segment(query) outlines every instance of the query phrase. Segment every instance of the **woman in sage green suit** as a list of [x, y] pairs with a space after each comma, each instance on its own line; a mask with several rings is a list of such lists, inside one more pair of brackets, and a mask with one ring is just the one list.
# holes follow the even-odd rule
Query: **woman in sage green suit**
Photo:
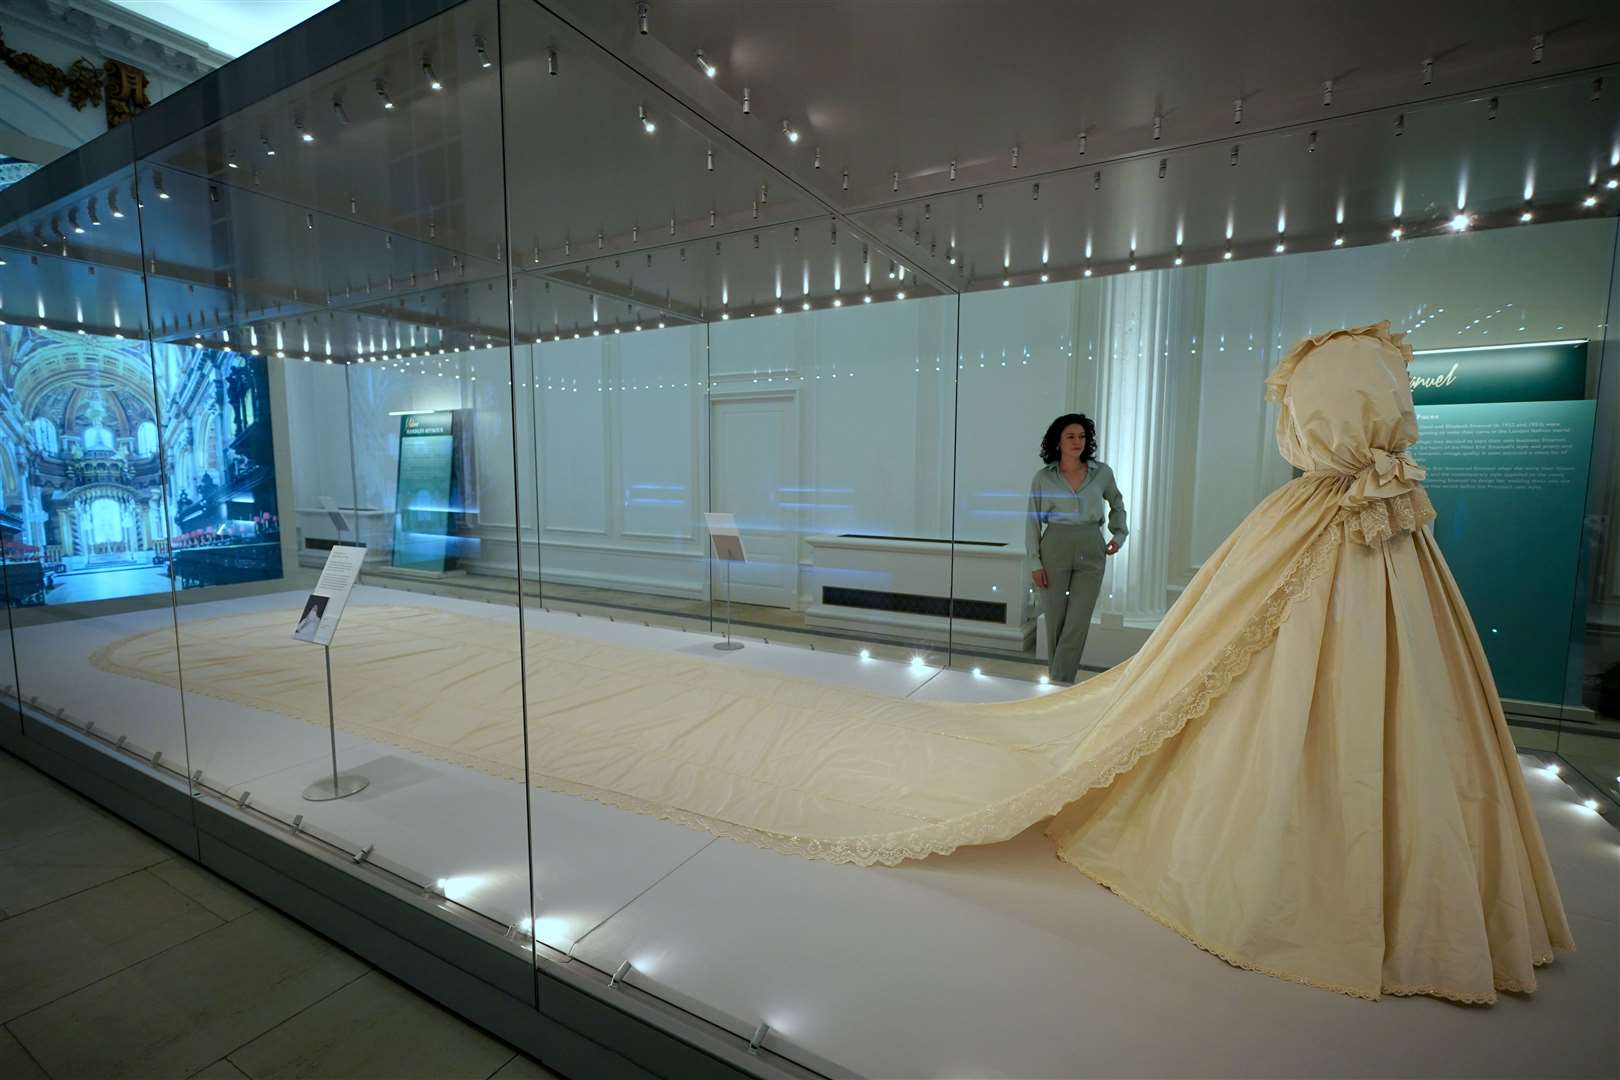
[[[1046, 619], [1050, 678], [1061, 683], [1072, 683], [1079, 668], [1095, 604], [1101, 588], [1105, 559], [1119, 551], [1128, 534], [1124, 501], [1109, 465], [1095, 459], [1095, 422], [1082, 414], [1066, 414], [1054, 420], [1041, 441], [1040, 456], [1046, 465], [1036, 473], [1032, 482], [1026, 522], [1026, 550], [1039, 564], [1031, 576], [1040, 593]], [[1111, 536], [1105, 543], [1101, 531], [1105, 523]]]

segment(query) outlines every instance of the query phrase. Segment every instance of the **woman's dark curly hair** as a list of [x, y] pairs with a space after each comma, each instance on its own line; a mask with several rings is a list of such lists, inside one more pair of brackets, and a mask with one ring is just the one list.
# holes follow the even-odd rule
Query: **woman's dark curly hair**
[[1088, 462], [1095, 458], [1097, 439], [1095, 422], [1083, 414], [1073, 413], [1060, 416], [1051, 423], [1041, 441], [1040, 456], [1044, 463], [1051, 464], [1058, 462], [1062, 456], [1058, 443], [1062, 433], [1069, 425], [1078, 424], [1083, 428], [1086, 439], [1086, 445], [1080, 460]]

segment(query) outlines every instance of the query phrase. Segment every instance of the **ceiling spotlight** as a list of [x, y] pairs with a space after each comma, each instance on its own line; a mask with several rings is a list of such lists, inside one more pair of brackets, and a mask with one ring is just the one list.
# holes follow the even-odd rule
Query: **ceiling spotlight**
[[832, 307], [841, 307], [843, 302], [841, 298], [837, 298], [835, 297], [832, 302]]
[[712, 79], [717, 76], [717, 67], [707, 59], [702, 48], [698, 48], [695, 53], [696, 61], [698, 66], [708, 78]]
[[906, 299], [906, 293], [903, 291], [898, 291], [896, 294], [896, 300], [902, 300]]
[[117, 201], [117, 192], [114, 190], [108, 192], [107, 199], [111, 215], [116, 219], [122, 219], [124, 214], [119, 207]]
[[88, 205], [88, 217], [89, 223], [93, 226], [98, 226], [102, 224], [96, 208], [96, 201], [93, 196]]
[[1010, 278], [1004, 278], [1002, 282], [1002, 287], [1010, 287]]
[[1176, 250], [1173, 260], [1173, 266], [1179, 266], [1183, 265], [1184, 259], [1179, 246]]
[[1530, 223], [1534, 218], [1533, 208], [1531, 203], [1528, 199], [1519, 217], [1520, 223]]
[[346, 126], [350, 124], [350, 119], [342, 102], [341, 98], [334, 98], [332, 102], [332, 110], [341, 125]]
[[741, 108], [744, 115], [751, 115], [751, 92], [749, 87], [745, 86], [742, 92]]
[[1333, 243], [1333, 247], [1342, 247], [1345, 242], [1345, 238], [1342, 229], [1336, 231]]
[[555, 76], [558, 74], [558, 56], [555, 48], [548, 48], [547, 55], [548, 75]]
[[802, 309], [807, 311], [811, 309], [811, 303], [807, 301], [802, 303]]
[[84, 227], [79, 223], [77, 209], [70, 209], [68, 212], [68, 219], [72, 232], [77, 235], [82, 235], [85, 231]]
[[1129, 256], [1130, 260], [1128, 264], [1128, 270], [1133, 272], [1137, 270], [1137, 265], [1134, 247], [1131, 247]]
[[227, 157], [226, 162], [227, 167], [234, 170], [239, 168], [238, 162], [236, 161], [234, 153], [230, 153]]
[[1274, 246], [1274, 251], [1277, 253], [1283, 253], [1286, 249], [1286, 243], [1282, 236], [1279, 236]]
[[154, 171], [153, 178], [153, 185], [160, 199], [165, 200], [170, 199], [170, 195], [166, 191], [164, 187], [161, 173]]
[[1394, 127], [1394, 134], [1398, 137], [1404, 135], [1405, 131], [1405, 115], [1402, 113], [1396, 116]]
[[1610, 190], [1614, 190], [1620, 187], [1620, 178], [1612, 177], [1606, 181], [1604, 186]]
[[1233, 257], [1233, 251], [1230, 240], [1228, 240], [1223, 253], [1223, 261], [1230, 261]]
[[1487, 115], [1487, 120], [1493, 120], [1497, 118], [1499, 111], [1499, 98], [1493, 96], [1488, 100]]
[[311, 132], [307, 130], [301, 117], [295, 117], [295, 128], [299, 133], [299, 137], [303, 142], [307, 144], [315, 142], [315, 137]]
[[948, 177], [949, 181], [954, 182], [957, 180], [958, 168], [956, 159], [950, 159], [948, 170]]
[[1089, 260], [1084, 267], [1083, 272], [1083, 277], [1090, 278], [1093, 273]]
[[777, 304], [774, 309], [776, 314], [784, 314], [784, 308], [782, 304]]
[[656, 133], [656, 124], [650, 117], [644, 104], [638, 106], [638, 118], [644, 131], [648, 134]]
[[487, 52], [484, 37], [480, 34], [474, 34], [474, 46], [476, 54], [480, 57], [481, 67], [486, 69], [492, 66], [492, 60]]
[[1455, 232], [1462, 232], [1467, 230], [1471, 223], [1471, 217], [1460, 209], [1459, 212], [1450, 219], [1449, 224], [1450, 229]]
[[379, 79], [374, 84], [376, 94], [382, 102], [382, 106], [384, 110], [391, 110], [395, 107], [383, 81]]
[[440, 91], [444, 88], [442, 83], [435, 73], [430, 61], [424, 57], [422, 64], [422, 70], [424, 75], [428, 82], [429, 88], [434, 91]]
[[1040, 281], [1044, 283], [1050, 281], [1050, 276], [1048, 272], [1043, 272], [1040, 276]]
[[1583, 206], [1587, 208], [1595, 207], [1598, 201], [1598, 197], [1594, 192], [1586, 196], [1583, 201]]
[[1392, 240], [1398, 241], [1404, 236], [1404, 230], [1401, 224], [1397, 221], [1392, 228], [1391, 233]]
[[790, 143], [797, 143], [799, 139], [799, 133], [792, 126], [788, 120], [784, 119], [782, 122], [782, 131], [784, 135]]
[[642, 35], [647, 35], [650, 33], [649, 10], [649, 3], [644, 0], [640, 0], [637, 5], [638, 13], [638, 32]]
[[261, 142], [265, 155], [272, 157], [276, 155], [276, 150], [266, 134], [261, 133]]
[[869, 304], [873, 302], [872, 294], [868, 293], [863, 296], [863, 303]]

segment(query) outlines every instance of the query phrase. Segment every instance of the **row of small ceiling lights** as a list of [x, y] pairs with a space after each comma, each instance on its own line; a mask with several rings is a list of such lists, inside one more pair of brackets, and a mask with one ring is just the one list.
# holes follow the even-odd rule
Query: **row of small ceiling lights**
[[[1452, 232], [1463, 232], [1475, 224], [1476, 219], [1461, 204], [1445, 224]], [[1398, 242], [1411, 231], [1410, 223], [1403, 223], [1399, 204], [1388, 236]], [[719, 70], [700, 47], [694, 55], [699, 69], [710, 79], [716, 78]], [[1530, 43], [1531, 65], [1543, 62], [1546, 35], [1535, 34]], [[1588, 192], [1580, 199], [1582, 208], [1595, 208], [1599, 203], [1598, 177], [1592, 176]], [[1437, 60], [1431, 57], [1423, 60], [1421, 70], [1423, 86], [1432, 85]], [[1517, 222], [1525, 225], [1534, 219], [1533, 201], [1528, 192]], [[782, 119], [782, 133], [792, 145], [800, 142], [800, 135], [789, 119]], [[1279, 255], [1287, 250], [1286, 231], [1281, 222], [1271, 250]], [[1334, 97], [1334, 79], [1321, 83], [1323, 107], [1332, 107]], [[1164, 116], [1161, 111], [1152, 117], [1152, 139], [1157, 142], [1163, 138]], [[1589, 99], [1594, 102], [1601, 100], [1604, 79], [1595, 76], [1591, 81]], [[744, 85], [740, 104], [743, 115], [752, 114], [752, 90]], [[1233, 259], [1233, 226], [1229, 221], [1222, 261]], [[640, 34], [649, 34], [648, 5], [641, 4], [638, 16]], [[1088, 239], [1081, 277], [1093, 277], [1091, 243]], [[1332, 244], [1342, 248], [1346, 241], [1341, 210]], [[1236, 126], [1243, 123], [1244, 98], [1233, 101], [1233, 121]], [[1087, 153], [1088, 131], [1076, 133], [1077, 155], [1083, 157]], [[1169, 265], [1184, 266], [1185, 258], [1179, 238]], [[1126, 272], [1137, 271], [1139, 264], [1134, 243], [1126, 261]], [[1395, 116], [1393, 132], [1397, 137], [1405, 134], [1405, 112]], [[1047, 253], [1043, 252], [1039, 281], [1051, 281]], [[958, 161], [954, 158], [948, 164], [947, 177], [952, 184], [958, 180]], [[1010, 168], [1017, 170], [1020, 164], [1020, 147], [1015, 144], [1010, 151]], [[947, 243], [946, 258], [948, 265], [958, 265], [955, 243]], [[1491, 97], [1487, 106], [1488, 118], [1495, 119], [1499, 110], [1499, 98]], [[1314, 153], [1318, 146], [1318, 132], [1311, 130], [1307, 139], [1307, 151]], [[891, 192], [900, 191], [901, 172], [897, 169], [891, 173]], [[1611, 191], [1620, 186], [1620, 178], [1611, 175], [1602, 185]], [[1229, 164], [1238, 165], [1240, 148], [1235, 144], [1229, 151]], [[1159, 161], [1158, 175], [1160, 180], [1167, 178], [1168, 158]], [[822, 150], [816, 146], [812, 166], [819, 170], [822, 165]], [[1100, 190], [1103, 175], [1100, 169], [1093, 174], [1093, 190]], [[849, 189], [849, 173], [847, 167], [841, 175], [841, 189]], [[1039, 200], [1040, 182], [1032, 183], [1032, 199]], [[897, 213], [897, 227], [904, 231], [904, 210]], [[931, 218], [931, 204], [924, 203], [923, 219]], [[1012, 286], [1011, 274], [1002, 277], [1003, 288]], [[983, 193], [975, 200], [978, 210], [984, 209]], [[1620, 160], [1611, 159], [1610, 168], [1620, 167]], [[1004, 270], [1010, 270], [1010, 255], [1004, 261]], [[936, 252], [936, 244], [930, 243], [930, 255]], [[707, 164], [712, 169], [712, 150]], [[967, 272], [964, 264], [958, 272]]]
[[[444, 83], [435, 71], [429, 57], [424, 57], [421, 64], [424, 79], [430, 91], [437, 92], [444, 90]], [[1447, 224], [1452, 231], [1463, 232], [1475, 223], [1475, 218], [1460, 207]], [[304, 123], [302, 115], [295, 113], [293, 123], [301, 141], [307, 144], [316, 142], [316, 137]], [[374, 87], [385, 111], [396, 106], [384, 81], [378, 78]], [[482, 67], [488, 68], [493, 64], [481, 35], [474, 35], [474, 47]], [[649, 134], [655, 133], [658, 126], [643, 104], [638, 107], [638, 118], [644, 131]], [[1392, 240], [1401, 240], [1411, 229], [1402, 222], [1397, 206], [1397, 214], [1389, 235]], [[714, 78], [719, 70], [699, 49], [697, 55], [698, 62], [705, 75]], [[164, 187], [161, 170], [153, 170], [152, 178], [153, 188], [162, 200], [171, 196]], [[93, 227], [101, 224], [95, 196], [91, 196], [87, 208], [87, 221]], [[78, 217], [77, 208], [67, 211], [69, 228], [76, 234], [83, 234], [85, 230]], [[1599, 199], [1595, 176], [1591, 189], [1583, 198], [1582, 205], [1589, 209], [1597, 206]], [[124, 216], [117, 202], [116, 190], [110, 190], [105, 194], [113, 217], [120, 218]], [[340, 96], [333, 101], [333, 111], [345, 125], [350, 121]], [[1089, 240], [1080, 277], [1091, 277], [1093, 272]], [[1280, 228], [1272, 250], [1278, 254], [1287, 250], [1286, 233]], [[60, 224], [60, 217], [53, 217], [51, 224], [65, 251], [67, 236]], [[1530, 222], [1535, 214], [1528, 198], [1518, 218], [1519, 222]], [[267, 156], [275, 156], [276, 150], [268, 135], [261, 131], [261, 142]], [[1232, 259], [1234, 254], [1231, 243], [1232, 228], [1229, 223], [1227, 243], [1221, 257], [1226, 260]], [[1140, 265], [1133, 245], [1129, 253], [1126, 270], [1135, 271]], [[798, 132], [784, 119], [783, 130], [791, 142], [798, 142]], [[1185, 260], [1179, 242], [1169, 265], [1181, 266]], [[1049, 281], [1052, 275], [1046, 266], [1047, 256], [1043, 253], [1039, 281]], [[1333, 241], [1335, 248], [1345, 244], [1341, 212], [1340, 224]], [[553, 48], [548, 54], [548, 70], [552, 75], [557, 73], [556, 53]], [[142, 206], [138, 180], [131, 180], [131, 190], [137, 206]], [[751, 99], [749, 89], [744, 87], [743, 112], [751, 111]], [[1595, 101], [1601, 94], [1602, 82], [1600, 78], [1593, 81], [1592, 96]], [[43, 246], [50, 246], [39, 225], [35, 225], [35, 236]], [[947, 245], [947, 261], [954, 265], [957, 261], [954, 245]], [[898, 271], [891, 267], [890, 276], [903, 278], [905, 266], [898, 263]], [[1611, 175], [1604, 184], [1610, 190], [1620, 185], [1620, 181]], [[1404, 113], [1396, 120], [1396, 135], [1402, 134], [1404, 127]], [[1162, 117], [1155, 117], [1155, 139], [1162, 133]], [[642, 33], [647, 33], [647, 14], [644, 10], [641, 14]], [[835, 296], [829, 306], [841, 308], [844, 299]], [[894, 299], [904, 300], [907, 293], [903, 289], [894, 291]], [[238, 168], [234, 153], [227, 157], [227, 166]], [[1497, 108], [1496, 98], [1492, 98], [1488, 107], [1493, 118]], [[868, 274], [868, 293], [862, 298], [867, 304], [873, 301]], [[1425, 71], [1425, 80], [1432, 78], [1432, 62], [1428, 62]], [[810, 310], [813, 304], [806, 298], [800, 305], [800, 310]], [[721, 320], [730, 320], [729, 305], [721, 311]], [[1011, 286], [1012, 280], [1010, 273], [1002, 278], [1002, 286]], [[785, 311], [785, 306], [777, 302], [773, 311], [779, 315]], [[1013, 148], [1012, 165], [1017, 166], [1018, 148]], [[1094, 175], [1094, 187], [1100, 186], [1101, 171]], [[1324, 104], [1331, 104], [1331, 88], [1327, 89]], [[713, 169], [712, 149], [708, 154], [707, 167]], [[1039, 183], [1033, 185], [1033, 197], [1039, 198]], [[1311, 132], [1310, 149], [1315, 150], [1315, 133]], [[313, 215], [307, 215], [309, 228], [314, 228]], [[565, 335], [558, 331], [551, 340], [561, 340]], [[1241, 101], [1234, 119], [1241, 121]], [[818, 147], [816, 157], [816, 167], [820, 168], [820, 152]], [[1160, 162], [1160, 176], [1165, 174], [1165, 162]], [[950, 172], [954, 181], [956, 169], [953, 161]], [[980, 194], [977, 205], [982, 209], [984, 197]], [[929, 206], [925, 203], [924, 218], [929, 217]], [[1237, 150], [1234, 146], [1232, 153], [1235, 164]], [[436, 267], [433, 274], [438, 281], [439, 272]], [[749, 316], [757, 315], [760, 311], [750, 311]], [[599, 329], [593, 329], [593, 334], [601, 333]], [[844, 182], [847, 189], [847, 169]], [[833, 237], [836, 243], [836, 224]], [[582, 336], [576, 329], [575, 337]], [[0, 259], [0, 267], [6, 264]]]

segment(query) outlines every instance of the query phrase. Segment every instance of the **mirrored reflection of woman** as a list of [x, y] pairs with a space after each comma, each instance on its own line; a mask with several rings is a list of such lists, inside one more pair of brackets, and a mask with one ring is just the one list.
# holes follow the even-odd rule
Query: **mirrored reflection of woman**
[[[1026, 550], [1039, 564], [1032, 574], [1046, 618], [1050, 677], [1056, 682], [1073, 683], [1078, 670], [1102, 582], [1105, 560], [1119, 551], [1128, 534], [1123, 497], [1110, 467], [1095, 458], [1096, 432], [1094, 421], [1082, 414], [1070, 413], [1054, 419], [1041, 440], [1040, 457], [1047, 464], [1033, 476], [1026, 520]], [[1110, 536], [1105, 542], [1101, 531], [1105, 523]]]

